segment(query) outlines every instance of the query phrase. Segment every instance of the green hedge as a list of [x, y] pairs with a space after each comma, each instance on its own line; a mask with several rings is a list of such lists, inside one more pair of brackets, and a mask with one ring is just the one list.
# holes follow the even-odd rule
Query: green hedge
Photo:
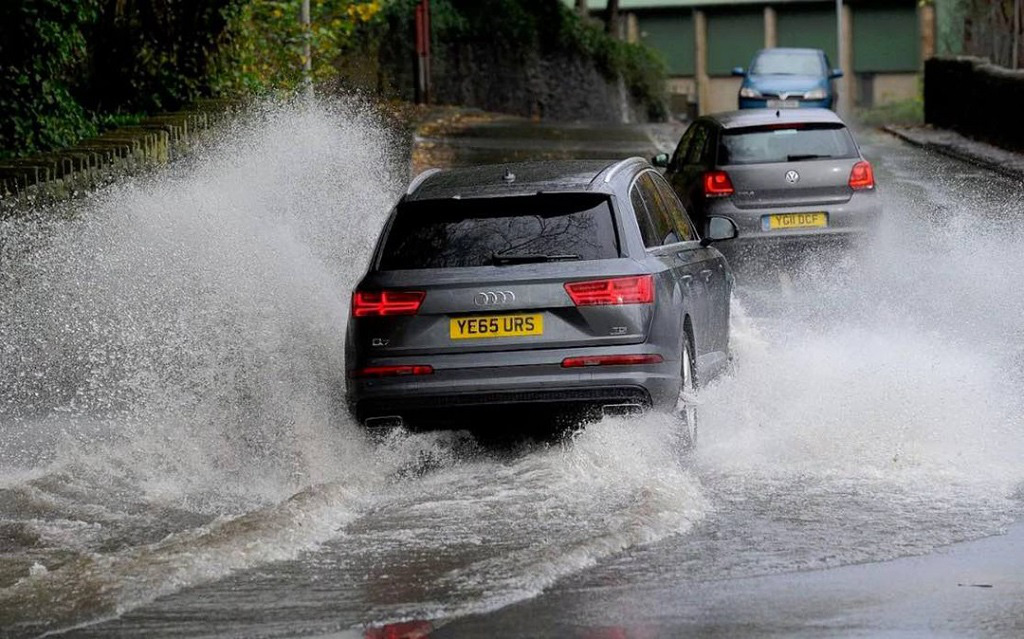
[[0, 3], [0, 23], [3, 29], [0, 51], [0, 158], [66, 146], [109, 126], [137, 120], [143, 113], [175, 109], [209, 92], [210, 53], [215, 49], [226, 25], [225, 10], [240, 0], [5, 0]]

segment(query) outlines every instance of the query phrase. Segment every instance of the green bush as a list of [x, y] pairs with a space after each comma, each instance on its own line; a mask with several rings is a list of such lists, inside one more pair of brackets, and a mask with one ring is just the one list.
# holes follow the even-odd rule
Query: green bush
[[64, 146], [94, 132], [96, 127], [92, 116], [75, 97], [82, 75], [86, 70], [87, 42], [85, 33], [98, 19], [100, 0], [10, 0], [0, 4], [0, 24], [6, 25], [0, 44], [0, 157]]

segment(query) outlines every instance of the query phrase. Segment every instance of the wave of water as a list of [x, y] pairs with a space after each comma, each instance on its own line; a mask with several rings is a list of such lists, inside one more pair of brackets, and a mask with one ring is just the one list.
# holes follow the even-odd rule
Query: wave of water
[[376, 231], [404, 179], [402, 164], [388, 155], [396, 142], [367, 108], [353, 105], [311, 107], [271, 105], [248, 114], [218, 133], [216, 141], [170, 169], [112, 186], [59, 210], [40, 210], [0, 226], [0, 343], [4, 364], [0, 371], [1, 524], [5, 551], [0, 561], [0, 622], [35, 618], [42, 628], [115, 613], [138, 601], [257, 562], [286, 557], [332, 534], [349, 516], [357, 498], [385, 482], [393, 469], [375, 463], [371, 447], [339, 413], [343, 381], [343, 335], [350, 289], [364, 265]]

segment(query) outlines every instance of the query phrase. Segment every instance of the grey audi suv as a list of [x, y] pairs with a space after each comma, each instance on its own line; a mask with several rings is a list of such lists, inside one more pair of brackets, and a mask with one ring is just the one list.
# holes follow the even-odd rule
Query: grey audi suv
[[712, 222], [709, 235], [701, 239], [669, 184], [646, 160], [635, 158], [619, 161], [553, 161], [426, 171], [413, 181], [386, 221], [367, 271], [353, 292], [347, 335], [347, 399], [357, 421], [370, 426], [400, 424], [433, 428], [469, 427], [503, 429], [526, 427], [538, 416], [568, 413], [583, 417], [653, 408], [674, 413], [683, 421], [683, 443], [694, 443], [696, 421], [691, 394], [698, 382], [719, 374], [729, 359], [729, 297], [734, 280], [727, 262], [711, 243], [736, 237], [736, 225], [722, 217]]
[[728, 248], [730, 257], [740, 248], [797, 246], [833, 241], [843, 243], [867, 237], [879, 223], [882, 209], [871, 164], [863, 157], [847, 125], [833, 112], [825, 109], [754, 109], [709, 115], [696, 119], [685, 132], [673, 154], [654, 157], [654, 165], [666, 167], [665, 176], [701, 229], [711, 216], [724, 216], [736, 222], [743, 239]]

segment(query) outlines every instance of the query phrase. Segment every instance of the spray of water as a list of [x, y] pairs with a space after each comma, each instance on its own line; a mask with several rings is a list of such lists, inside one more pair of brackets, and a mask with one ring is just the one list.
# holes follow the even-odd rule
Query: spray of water
[[[64, 623], [113, 612], [186, 583], [298, 551], [335, 530], [350, 514], [350, 498], [386, 481], [390, 470], [366, 464], [373, 451], [340, 411], [347, 294], [364, 263], [376, 232], [405, 176], [388, 151], [397, 146], [368, 109], [351, 105], [307, 107], [272, 105], [254, 111], [220, 131], [217, 141], [168, 171], [112, 186], [63, 211], [48, 210], [3, 222], [0, 290], [0, 402], [1, 518], [55, 554], [11, 553], [0, 572], [0, 586], [10, 585], [35, 558], [60, 569], [49, 580], [93, 585], [97, 600], [63, 609], [53, 605], [43, 564], [5, 595], [4, 613], [32, 617], [32, 609], [11, 610], [31, 589], [41, 617]], [[226, 552], [223, 539], [250, 537], [247, 552]], [[159, 558], [164, 571], [136, 570], [147, 559]], [[235, 517], [262, 507], [274, 509], [263, 516]], [[296, 509], [306, 516], [293, 531]], [[68, 548], [84, 554], [66, 562]], [[198, 556], [221, 551], [217, 560]]]

